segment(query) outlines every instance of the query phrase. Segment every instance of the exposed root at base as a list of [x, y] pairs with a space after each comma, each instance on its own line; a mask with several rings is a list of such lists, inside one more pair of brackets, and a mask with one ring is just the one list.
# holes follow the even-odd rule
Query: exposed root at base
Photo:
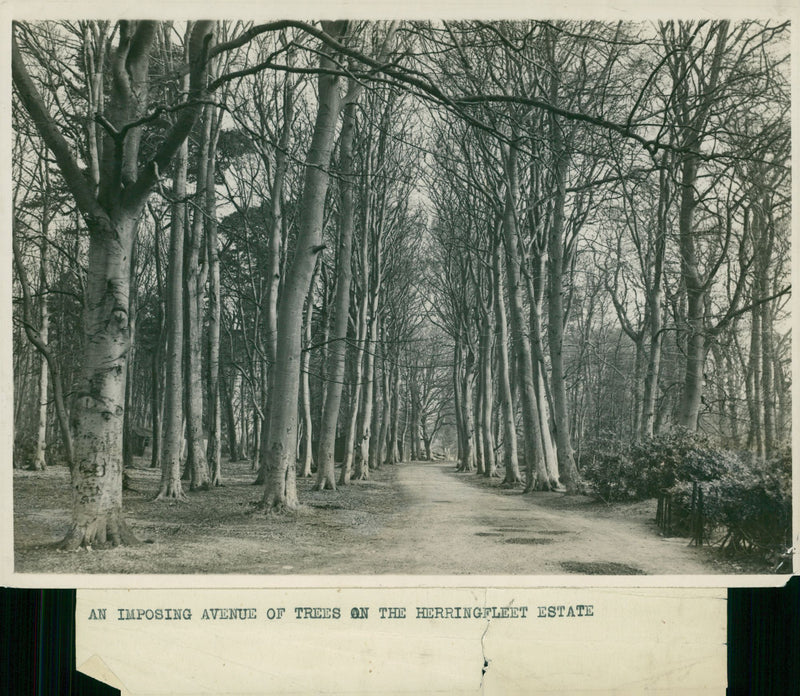
[[540, 492], [551, 492], [555, 489], [551, 485], [549, 481], [539, 481], [537, 482], [533, 482], [525, 486], [523, 493]]
[[160, 490], [157, 496], [153, 500], [153, 502], [168, 500], [181, 501], [186, 501], [187, 497], [183, 492], [182, 487], [178, 481], [178, 484], [169, 486], [165, 489]]
[[284, 516], [295, 515], [299, 512], [300, 508], [299, 504], [291, 504], [285, 501], [281, 501], [267, 502], [263, 500], [256, 504], [256, 509], [268, 516]]
[[500, 485], [501, 488], [506, 488], [510, 489], [517, 488], [521, 486], [525, 483], [522, 477], [518, 475], [513, 477], [506, 475]]
[[315, 484], [312, 490], [317, 491], [323, 491], [327, 490], [336, 491], [336, 484], [335, 480], [326, 477]]
[[98, 517], [87, 525], [83, 526], [74, 525], [58, 546], [59, 550], [74, 551], [81, 548], [88, 549], [106, 549], [123, 545], [128, 546], [135, 546], [141, 543], [129, 528], [127, 524], [120, 516], [116, 515]]

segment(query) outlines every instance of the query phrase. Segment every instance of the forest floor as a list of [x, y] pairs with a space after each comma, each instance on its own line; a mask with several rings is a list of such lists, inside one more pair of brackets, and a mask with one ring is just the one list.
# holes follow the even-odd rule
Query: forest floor
[[656, 501], [608, 505], [584, 496], [568, 496], [563, 493], [532, 493], [500, 488], [499, 481], [456, 472], [452, 462], [409, 462], [372, 471], [370, 480], [357, 482], [336, 491], [312, 492], [313, 479], [297, 480], [302, 509], [287, 515], [268, 515], [256, 509], [263, 488], [252, 485], [254, 475], [248, 462], [224, 463], [224, 486], [205, 492], [191, 492], [183, 502], [153, 502], [159, 481], [159, 471], [147, 468], [129, 470], [133, 490], [124, 492], [125, 516], [142, 545], [105, 550], [61, 552], [55, 546], [68, 530], [70, 498], [67, 468], [58, 466], [42, 472], [14, 471], [14, 505], [15, 567], [17, 572], [181, 574], [369, 574], [484, 575], [601, 574], [605, 575], [668, 574], [763, 573], [770, 569], [721, 557], [715, 549], [688, 547], [688, 539], [660, 537], [654, 521]]

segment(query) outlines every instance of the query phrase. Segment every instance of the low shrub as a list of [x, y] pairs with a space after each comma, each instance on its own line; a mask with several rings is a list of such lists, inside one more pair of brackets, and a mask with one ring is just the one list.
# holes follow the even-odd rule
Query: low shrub
[[656, 497], [681, 481], [708, 481], [718, 477], [730, 466], [731, 453], [715, 448], [713, 442], [705, 436], [678, 429], [634, 443], [627, 443], [611, 438], [599, 439], [583, 449], [579, 463], [582, 477], [592, 493], [607, 501], [636, 500]]
[[624, 443], [609, 437], [584, 446], [579, 463], [581, 474], [591, 494], [607, 502], [641, 500], [666, 494], [671, 497], [672, 533], [691, 534], [692, 500], [694, 484], [698, 484], [703, 493], [704, 537], [716, 539], [723, 548], [733, 551], [757, 552], [769, 556], [787, 549], [791, 542], [791, 449], [786, 445], [772, 458], [762, 462], [747, 452], [736, 452], [718, 447], [706, 436], [679, 430], [675, 430], [635, 443]]
[[[733, 552], [753, 552], [770, 557], [783, 551], [791, 545], [791, 456], [788, 450], [767, 461], [760, 461], [748, 454], [742, 454], [731, 460], [730, 465], [719, 477], [701, 484], [704, 495], [705, 537], [717, 537], [721, 548]], [[670, 490], [673, 502], [673, 513], [685, 526], [691, 514], [691, 483], [681, 482]]]

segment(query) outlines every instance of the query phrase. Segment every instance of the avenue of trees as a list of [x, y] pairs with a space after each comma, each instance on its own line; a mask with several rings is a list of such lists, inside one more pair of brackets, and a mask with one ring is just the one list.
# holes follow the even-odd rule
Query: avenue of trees
[[154, 505], [223, 484], [226, 462], [248, 459], [268, 512], [298, 507], [296, 477], [312, 477], [319, 491], [366, 479], [375, 467], [437, 456], [458, 461], [458, 468], [526, 489], [582, 491], [581, 451], [601, 437], [636, 443], [677, 428], [710, 436], [719, 446], [767, 462], [790, 437], [790, 102], [788, 22], [374, 22], [341, 20], [315, 23], [104, 21], [17, 23], [13, 30], [13, 240], [15, 465], [39, 469], [62, 462], [70, 467], [74, 511], [63, 548], [137, 543], [123, 516], [125, 470], [149, 443], [148, 462], [162, 477]]

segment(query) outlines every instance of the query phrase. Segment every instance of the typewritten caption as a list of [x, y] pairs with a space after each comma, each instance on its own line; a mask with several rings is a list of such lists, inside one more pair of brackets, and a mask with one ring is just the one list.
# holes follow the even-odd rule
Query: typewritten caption
[[205, 607], [197, 608], [151, 607], [117, 608], [110, 610], [103, 608], [91, 608], [86, 618], [91, 621], [273, 621], [292, 620], [296, 621], [319, 620], [421, 620], [519, 619], [558, 619], [595, 617], [593, 604], [572, 604], [570, 605], [506, 606], [357, 606], [349, 607], [311, 606], [279, 607]]

